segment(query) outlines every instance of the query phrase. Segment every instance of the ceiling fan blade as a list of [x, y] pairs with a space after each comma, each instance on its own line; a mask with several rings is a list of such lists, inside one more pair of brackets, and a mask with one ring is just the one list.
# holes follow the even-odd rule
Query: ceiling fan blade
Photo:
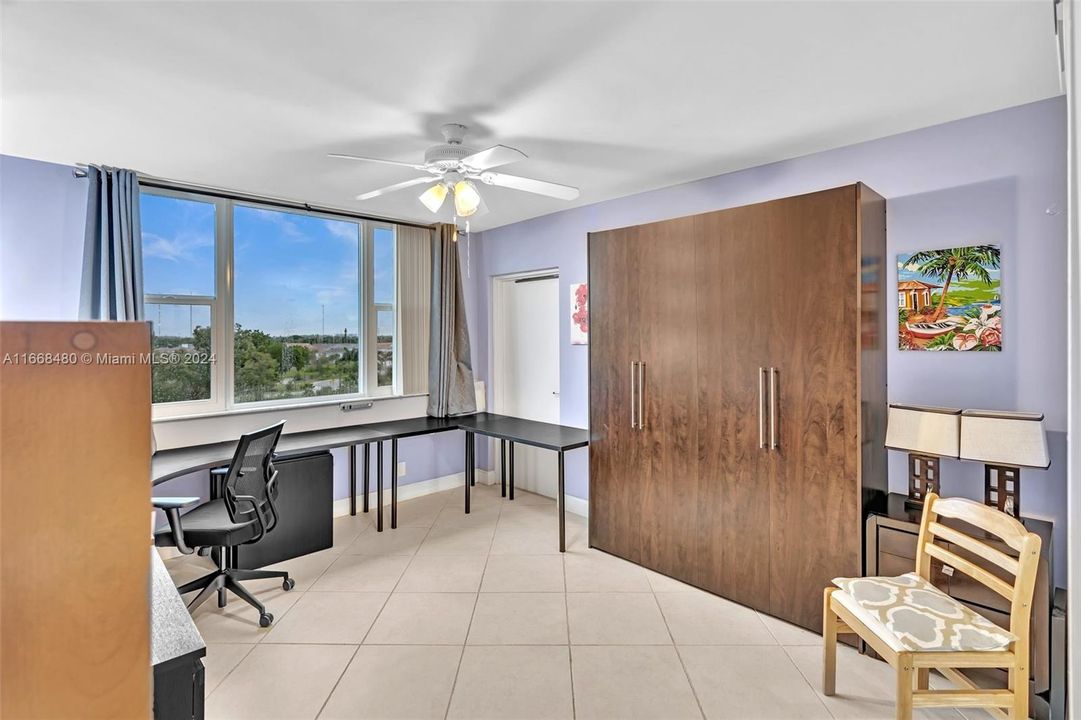
[[356, 196], [356, 200], [367, 200], [393, 192], [417, 185], [430, 183], [437, 179], [430, 175], [416, 178], [395, 184], [367, 192]]
[[335, 158], [377, 163], [411, 168], [421, 170], [425, 169], [425, 166], [416, 164], [384, 159], [373, 158], [339, 153], [328, 153], [328, 157]]
[[479, 175], [479, 179], [485, 184], [528, 192], [564, 200], [573, 200], [579, 198], [580, 192], [578, 188], [560, 184], [494, 172], [484, 172]]
[[504, 145], [496, 145], [461, 159], [461, 163], [477, 171], [481, 171], [526, 159], [527, 155], [521, 151]]

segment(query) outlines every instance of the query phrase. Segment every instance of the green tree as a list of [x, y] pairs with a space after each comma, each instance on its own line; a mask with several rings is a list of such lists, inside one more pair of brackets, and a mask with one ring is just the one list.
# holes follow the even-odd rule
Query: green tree
[[293, 345], [288, 348], [291, 355], [291, 367], [295, 368], [299, 371], [304, 369], [309, 364], [311, 357], [311, 353], [309, 348], [301, 345]]
[[993, 283], [987, 268], [1000, 268], [1000, 252], [998, 248], [990, 245], [979, 245], [966, 247], [917, 252], [911, 256], [908, 263], [917, 265], [917, 273], [943, 281], [942, 293], [937, 307], [932, 316], [933, 323], [943, 318], [950, 285], [953, 280], [975, 278], [988, 285]]
[[234, 335], [234, 381], [237, 398], [244, 400], [253, 400], [262, 399], [278, 382], [282, 348], [282, 344], [260, 330], [244, 329], [237, 323]]
[[[188, 401], [210, 398], [211, 375], [209, 362], [202, 362], [211, 352], [210, 331], [209, 327], [195, 326], [191, 338], [177, 337], [155, 337], [154, 344], [152, 399], [154, 403]], [[192, 351], [177, 348], [191, 341]]]

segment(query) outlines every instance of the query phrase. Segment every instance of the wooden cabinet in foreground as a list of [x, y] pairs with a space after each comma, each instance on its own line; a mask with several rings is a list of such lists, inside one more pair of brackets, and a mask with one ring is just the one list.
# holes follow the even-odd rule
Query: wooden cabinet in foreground
[[0, 326], [0, 714], [4, 718], [146, 718], [150, 716], [149, 568], [150, 526], [150, 332], [147, 323], [75, 322], [2, 322]]

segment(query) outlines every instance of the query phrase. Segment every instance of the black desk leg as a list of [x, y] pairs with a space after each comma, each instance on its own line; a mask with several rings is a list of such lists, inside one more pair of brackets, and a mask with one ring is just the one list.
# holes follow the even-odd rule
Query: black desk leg
[[362, 508], [364, 513], [369, 513], [370, 475], [370, 442], [363, 445], [363, 491]]
[[509, 492], [509, 500], [514, 501], [515, 479], [514, 441], [509, 441], [509, 446], [508, 450], [509, 456], [508, 460]]
[[356, 464], [357, 460], [356, 445], [349, 446], [349, 479], [350, 501], [350, 516], [356, 516], [356, 497], [357, 493], [356, 476]]
[[377, 441], [376, 473], [377, 495], [376, 503], [377, 505], [377, 519], [376, 528], [378, 532], [383, 532], [383, 463], [383, 441]]
[[397, 438], [392, 438], [391, 443], [391, 529], [396, 529], [397, 525], [397, 515], [398, 463], [398, 442]]
[[500, 439], [500, 466], [501, 488], [501, 497], [507, 497], [507, 483], [506, 462], [507, 458], [506, 451], [506, 439]]
[[558, 472], [557, 489], [559, 524], [559, 548], [560, 552], [565, 552], [566, 547], [565, 528], [565, 483], [564, 460], [564, 451], [558, 451]]
[[473, 453], [475, 448], [474, 437], [474, 433], [467, 431], [465, 433], [465, 463], [464, 502], [464, 513], [470, 514], [470, 503], [471, 499], [470, 494], [472, 474], [474, 463]]

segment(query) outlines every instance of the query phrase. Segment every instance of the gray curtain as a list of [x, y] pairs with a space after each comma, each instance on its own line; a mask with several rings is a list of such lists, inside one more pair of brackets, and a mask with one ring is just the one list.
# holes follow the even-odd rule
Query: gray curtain
[[92, 166], [87, 169], [88, 199], [83, 265], [83, 273], [79, 317], [84, 320], [144, 321], [139, 188], [137, 174], [129, 170]]
[[475, 412], [476, 402], [470, 352], [469, 336], [460, 275], [458, 246], [455, 225], [441, 224], [433, 233], [431, 259], [432, 280], [431, 289], [431, 332], [429, 349], [428, 416], [440, 417]]

